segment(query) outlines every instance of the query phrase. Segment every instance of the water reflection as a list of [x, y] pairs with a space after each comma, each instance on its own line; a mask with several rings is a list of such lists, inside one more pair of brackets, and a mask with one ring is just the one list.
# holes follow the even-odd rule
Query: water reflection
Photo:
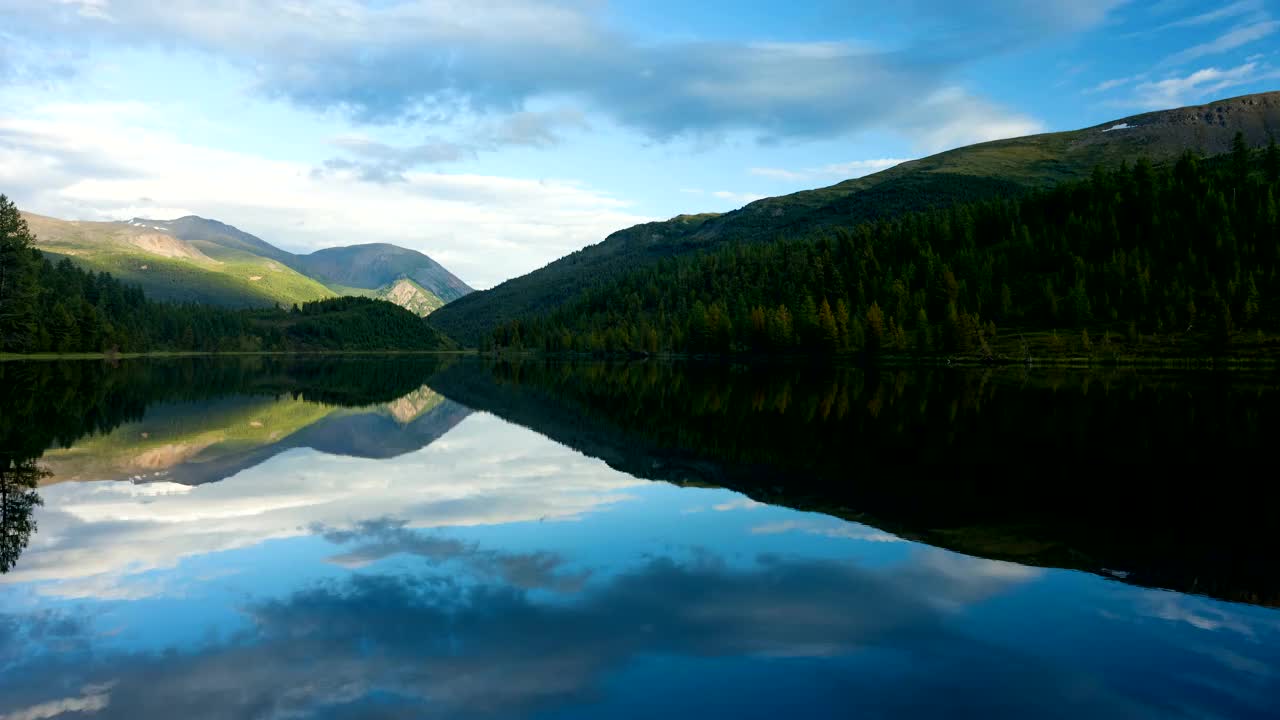
[[197, 402], [162, 403], [149, 407], [143, 419], [121, 425], [110, 432], [78, 441], [72, 447], [49, 450], [40, 461], [51, 473], [47, 481], [98, 480], [170, 481], [193, 485], [219, 481], [292, 448], [307, 447], [331, 454], [375, 458], [392, 457], [425, 447], [466, 417], [470, 411], [424, 386], [392, 402], [352, 408], [291, 397], [232, 396]]
[[1272, 439], [1280, 434], [1280, 384], [1270, 375], [1112, 371], [1098, 375], [1060, 371], [915, 369], [881, 371], [831, 367], [751, 366], [526, 362], [445, 368], [432, 379], [432, 387], [474, 409], [489, 411], [573, 447], [633, 476], [687, 485], [731, 487], [761, 502], [817, 511], [880, 527], [893, 534], [975, 555], [1045, 566], [1078, 568], [1143, 585], [1210, 594], [1233, 600], [1280, 605], [1280, 578], [1269, 561], [1280, 548], [1273, 529], [1280, 521], [1280, 488], [1257, 473], [1271, 462]]
[[12, 569], [29, 542], [31, 534], [36, 530], [36, 523], [32, 516], [35, 508], [41, 504], [42, 500], [36, 490], [39, 482], [47, 473], [31, 459], [21, 459], [0, 455], [0, 574]]
[[[776, 716], [835, 717], [1269, 717], [1280, 688], [1280, 612], [1135, 585], [1171, 586], [1236, 599], [1273, 602], [1266, 504], [1141, 495], [1157, 487], [1136, 475], [1123, 493], [1114, 473], [1028, 486], [1020, 454], [1010, 473], [989, 462], [975, 475], [910, 468], [891, 448], [915, 442], [924, 457], [984, 458], [995, 446], [957, 449], [1045, 412], [1072, 418], [1073, 441], [1030, 426], [1020, 432], [1031, 448], [1091, 442], [1156, 405], [1207, 436], [1247, 453], [1275, 418], [1267, 382], [1183, 384], [1176, 400], [1168, 377], [1041, 381], [982, 374], [866, 374], [861, 370], [453, 363], [366, 360], [355, 365], [284, 362], [204, 370], [197, 364], [147, 369], [53, 370], [69, 382], [107, 385], [79, 419], [28, 431], [53, 446], [40, 461], [9, 462], [0, 478], [26, 498], [27, 550], [0, 579], [0, 718], [101, 717], [279, 718]], [[38, 490], [45, 506], [34, 507], [41, 463], [56, 474]], [[45, 412], [6, 392], [5, 407]], [[8, 416], [0, 429], [14, 434], [23, 424]], [[1228, 424], [1214, 431], [1195, 416]]]
[[164, 590], [154, 582], [153, 571], [177, 566], [185, 558], [260, 545], [269, 540], [306, 537], [359, 527], [365, 522], [390, 517], [413, 527], [448, 527], [562, 520], [619, 500], [621, 490], [642, 482], [620, 474], [600, 475], [598, 463], [543, 447], [545, 441], [519, 428], [498, 424], [482, 433], [464, 432], [414, 453], [385, 459], [333, 456], [305, 448], [286, 452], [216, 483], [194, 486], [172, 482], [92, 482], [51, 484], [42, 490], [47, 506], [40, 519], [42, 530], [19, 565], [4, 580], [33, 583], [41, 595], [64, 597], [142, 597]]
[[[329, 559], [342, 568], [361, 568], [268, 597], [256, 595], [237, 601], [243, 624], [173, 651], [111, 647], [93, 622], [63, 611], [5, 618], [11, 632], [0, 654], [25, 660], [5, 667], [4, 709], [33, 716], [50, 707], [93, 709], [100, 717], [397, 717], [437, 714], [453, 717], [632, 717], [705, 711], [765, 718], [787, 707], [806, 716], [1037, 717], [1265, 716], [1270, 711], [1280, 631], [1273, 617], [1256, 617], [1175, 596], [1111, 596], [1104, 592], [1075, 592], [1066, 604], [1030, 595], [1044, 578], [1034, 569], [917, 548], [886, 564], [857, 552], [845, 557], [807, 557], [794, 549], [738, 558], [707, 551], [633, 559], [588, 571], [556, 551], [516, 552], [405, 529], [399, 522], [378, 522], [330, 533]], [[1088, 634], [1092, 648], [1073, 644], [1066, 631]], [[389, 555], [403, 553], [416, 561], [387, 566]], [[1018, 635], [1045, 623], [1036, 643]], [[1163, 685], [1172, 672], [1182, 679], [1178, 687]]]

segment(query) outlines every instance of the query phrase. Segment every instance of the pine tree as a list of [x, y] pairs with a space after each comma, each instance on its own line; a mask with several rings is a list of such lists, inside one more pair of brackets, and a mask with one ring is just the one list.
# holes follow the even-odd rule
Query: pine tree
[[1268, 183], [1275, 183], [1280, 182], [1280, 149], [1277, 145], [1274, 135], [1270, 136], [1264, 154], [1264, 169]]
[[37, 333], [36, 317], [38, 292], [36, 283], [37, 259], [32, 247], [34, 241], [25, 222], [15, 205], [5, 195], [0, 195], [0, 352], [23, 352], [32, 349]]
[[818, 314], [819, 337], [823, 348], [829, 351], [833, 351], [839, 348], [840, 335], [834, 314], [828, 301], [824, 298], [819, 307]]
[[1245, 325], [1252, 325], [1259, 312], [1261, 297], [1255, 281], [1251, 274], [1249, 279], [1244, 309]]
[[1235, 174], [1238, 179], [1243, 179], [1248, 177], [1250, 166], [1250, 149], [1242, 131], [1237, 133], [1233, 136], [1231, 154], [1232, 164]]
[[876, 352], [880, 350], [883, 344], [884, 338], [884, 319], [882, 311], [877, 303], [873, 303], [868, 309], [866, 313], [866, 349], [871, 352]]

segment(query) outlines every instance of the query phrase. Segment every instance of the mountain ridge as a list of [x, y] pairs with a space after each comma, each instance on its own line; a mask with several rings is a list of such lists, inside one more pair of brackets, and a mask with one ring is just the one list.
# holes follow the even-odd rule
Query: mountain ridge
[[330, 248], [306, 255], [294, 254], [221, 221], [190, 215], [166, 221], [137, 217], [124, 221], [97, 222], [59, 219], [23, 211], [40, 250], [66, 258], [89, 269], [107, 272], [142, 287], [147, 294], [161, 300], [244, 307], [296, 304], [343, 295], [356, 295], [388, 300], [423, 316], [473, 290], [436, 261], [420, 252], [384, 243], [362, 244]]
[[1242, 132], [1250, 146], [1259, 146], [1280, 129], [1280, 92], [1273, 91], [1123, 117], [1077, 130], [1041, 134], [975, 144], [906, 162], [874, 174], [814, 189], [758, 200], [726, 214], [684, 215], [618, 230], [599, 242], [558, 259], [540, 269], [460, 299], [432, 315], [431, 323], [464, 345], [479, 345], [495, 328], [516, 319], [551, 311], [603, 280], [672, 257], [736, 242], [761, 242], [896, 216], [919, 210], [1013, 194], [1088, 176], [1096, 166], [1131, 162], [1144, 157], [1157, 162], [1169, 161], [1187, 149], [1214, 155], [1227, 151], [1236, 132]]
[[401, 278], [410, 278], [446, 303], [471, 292], [471, 288], [436, 261], [421, 252], [387, 243], [366, 243], [323, 248], [308, 254], [292, 253], [279, 248], [251, 234], [217, 220], [191, 215], [169, 221], [159, 221], [136, 218], [139, 222], [157, 224], [170, 230], [177, 238], [191, 242], [204, 242], [230, 249], [245, 249], [256, 254], [275, 259], [301, 273], [328, 285], [336, 284], [368, 290], [376, 290], [391, 285]]

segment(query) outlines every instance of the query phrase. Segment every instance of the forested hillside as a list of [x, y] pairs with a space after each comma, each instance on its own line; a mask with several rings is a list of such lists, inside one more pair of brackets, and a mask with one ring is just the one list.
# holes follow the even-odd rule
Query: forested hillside
[[35, 250], [27, 225], [12, 203], [0, 195], [0, 353], [79, 352], [391, 350], [438, 350], [453, 347], [452, 343], [412, 312], [383, 301], [351, 297], [309, 302], [285, 311], [279, 308], [239, 310], [192, 304], [168, 304], [148, 300], [137, 286], [125, 284], [108, 274], [85, 271], [65, 258], [55, 263]]
[[1165, 168], [1146, 163], [1096, 170], [1090, 178], [1023, 196], [969, 203], [767, 244], [735, 244], [709, 252], [665, 259], [650, 267], [600, 282], [554, 313], [530, 315], [502, 325], [492, 336], [498, 346], [564, 351], [788, 352], [897, 351], [990, 353], [996, 335], [1016, 330], [1053, 332], [1050, 341], [1088, 352], [1096, 343], [1131, 342], [1175, 334], [1189, 342], [1182, 350], [1219, 352], [1244, 334], [1280, 331], [1280, 219], [1280, 153], [1275, 144], [1254, 152], [1238, 134], [1231, 154], [1203, 162], [1189, 153]]
[[670, 258], [703, 253], [738, 244], [772, 243], [782, 238], [803, 238], [916, 212], [995, 198], [1007, 198], [1064, 182], [1087, 179], [1096, 166], [1113, 167], [1145, 157], [1158, 166], [1172, 162], [1187, 149], [1211, 156], [1227, 152], [1238, 132], [1252, 148], [1264, 146], [1271, 132], [1280, 132], [1280, 92], [1268, 92], [1132, 116], [1077, 130], [1007, 139], [963, 147], [905, 163], [877, 173], [822, 188], [762, 199], [725, 214], [681, 215], [670, 220], [639, 225], [615, 232], [602, 242], [573, 253], [531, 273], [457, 300], [433, 314], [432, 323], [451, 337], [467, 345], [481, 345], [497, 327], [511, 321], [553, 312], [599, 284]]

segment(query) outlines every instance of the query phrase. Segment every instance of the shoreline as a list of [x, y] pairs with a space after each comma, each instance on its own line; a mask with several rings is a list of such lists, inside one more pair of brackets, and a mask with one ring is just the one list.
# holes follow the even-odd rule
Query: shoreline
[[1041, 356], [1019, 359], [1004, 357], [985, 358], [973, 355], [847, 352], [827, 354], [785, 353], [687, 353], [663, 352], [653, 353], [631, 352], [547, 352], [539, 350], [505, 350], [501, 351], [476, 351], [477, 356], [498, 360], [508, 359], [594, 360], [612, 362], [656, 360], [663, 361], [695, 361], [758, 364], [781, 363], [842, 364], [895, 367], [1033, 368], [1037, 367], [1086, 369], [1093, 368], [1142, 367], [1173, 369], [1189, 369], [1272, 368], [1280, 366], [1280, 357], [1252, 355], [1147, 355], [1113, 354]]
[[0, 362], [35, 361], [93, 360], [157, 359], [201, 357], [306, 356], [348, 356], [353, 355], [398, 356], [469, 355], [478, 354], [473, 350], [398, 351], [394, 350], [354, 350], [348, 351], [320, 350], [318, 351], [232, 351], [228, 352], [208, 351], [171, 351], [136, 353], [40, 353], [30, 354], [0, 353]]
[[424, 351], [368, 350], [337, 351], [333, 350], [301, 351], [171, 351], [140, 353], [44, 353], [29, 354], [0, 353], [0, 362], [162, 359], [238, 357], [270, 357], [379, 356], [383, 357], [470, 356], [495, 360], [511, 359], [534, 360], [622, 362], [640, 362], [652, 360], [667, 362], [689, 361], [758, 364], [782, 363], [833, 364], [852, 363], [869, 366], [900, 367], [1008, 368], [1013, 367], [1067, 369], [1131, 368], [1190, 370], [1270, 369], [1280, 366], [1280, 358], [1244, 355], [1202, 356], [1148, 356], [1132, 355], [1037, 357], [1019, 360], [1008, 358], [986, 359], [974, 356], [846, 353], [827, 354], [693, 353], [629, 353], [547, 352], [536, 350], [483, 351], [475, 349]]

